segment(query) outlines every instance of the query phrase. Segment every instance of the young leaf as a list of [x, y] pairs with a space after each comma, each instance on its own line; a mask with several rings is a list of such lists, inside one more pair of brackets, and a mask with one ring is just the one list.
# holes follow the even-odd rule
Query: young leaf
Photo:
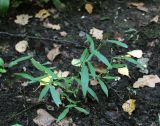
[[91, 51], [92, 53], [95, 49], [94, 44], [94, 42], [92, 38], [89, 34], [86, 34], [87, 40], [88, 43]]
[[119, 41], [113, 40], [107, 40], [107, 42], [112, 43], [125, 48], [129, 48], [127, 47], [129, 46], [124, 43]]
[[0, 66], [3, 66], [4, 65], [4, 61], [1, 57], [0, 59]]
[[83, 113], [87, 115], [90, 113], [84, 109], [80, 107], [76, 107], [74, 108], [78, 110], [78, 111]]
[[100, 85], [103, 91], [108, 98], [108, 88], [107, 87], [102, 80], [98, 79]]
[[112, 66], [109, 62], [107, 58], [98, 51], [96, 49], [94, 52], [94, 55], [106, 65], [107, 65], [110, 70], [112, 67]]
[[89, 80], [89, 76], [88, 69], [86, 65], [83, 65], [81, 71], [81, 81], [83, 96], [85, 97], [87, 93]]
[[17, 59], [9, 63], [8, 67], [10, 68], [16, 65], [20, 62], [27, 60], [32, 58], [32, 56], [24, 56], [22, 57]]
[[50, 87], [48, 85], [44, 87], [41, 92], [39, 98], [39, 100], [43, 100], [41, 99], [46, 95], [49, 90]]
[[80, 58], [81, 63], [83, 63], [88, 56], [89, 54], [88, 49], [85, 49], [82, 54]]
[[86, 62], [88, 63], [88, 66], [92, 76], [94, 79], [95, 81], [96, 75], [95, 68], [93, 66], [90, 62]]
[[96, 94], [92, 89], [88, 87], [88, 91], [91, 96], [95, 98], [97, 102], [99, 102], [98, 98]]
[[50, 86], [50, 92], [53, 99], [56, 105], [59, 107], [60, 103], [61, 105], [62, 103], [60, 99], [60, 95], [55, 89], [53, 86]]
[[62, 120], [64, 118], [65, 118], [69, 111], [69, 108], [68, 108], [64, 109], [64, 110], [58, 117], [58, 118], [56, 122], [58, 122]]

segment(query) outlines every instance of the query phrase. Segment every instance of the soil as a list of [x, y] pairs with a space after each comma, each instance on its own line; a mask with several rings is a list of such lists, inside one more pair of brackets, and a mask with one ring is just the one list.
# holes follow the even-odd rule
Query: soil
[[[104, 30], [105, 38], [114, 39], [116, 35], [122, 36], [122, 38], [125, 38], [125, 42], [129, 47], [128, 49], [124, 49], [117, 47], [112, 47], [115, 54], [124, 54], [124, 52], [135, 49], [141, 49], [144, 53], [144, 57], [149, 58], [148, 68], [149, 72], [148, 74], [154, 74], [160, 76], [160, 24], [158, 23], [150, 22], [151, 19], [160, 13], [160, 5], [159, 1], [144, 1], [145, 5], [149, 10], [149, 12], [145, 12], [132, 8], [127, 8], [127, 1], [121, 0], [108, 0], [100, 2], [94, 3], [95, 8], [93, 14], [89, 15], [85, 11], [80, 5], [79, 2], [72, 2], [75, 6], [68, 12], [59, 13], [59, 17], [54, 20], [53, 16], [48, 19], [53, 24], [59, 23], [62, 27], [62, 29], [68, 33], [67, 37], [61, 37], [58, 31], [51, 30], [43, 27], [43, 22], [38, 19], [33, 18], [26, 26], [20, 26], [14, 22], [16, 15], [24, 13], [32, 15], [36, 13], [40, 8], [36, 6], [32, 6], [23, 4], [17, 9], [11, 8], [7, 16], [0, 19], [0, 57], [4, 58], [5, 62], [8, 63], [22, 55], [15, 51], [14, 45], [21, 40], [28, 40], [29, 44], [29, 48], [23, 55], [33, 54], [35, 59], [43, 63], [48, 61], [46, 55], [48, 50], [52, 48], [54, 43], [61, 45], [61, 54], [53, 61], [51, 65], [56, 67], [57, 69], [66, 70], [70, 69], [73, 73], [76, 72], [70, 63], [73, 58], [78, 58], [85, 47], [85, 37], [78, 36], [80, 32], [89, 33], [90, 28], [95, 27]], [[109, 97], [107, 98], [99, 88], [99, 86], [95, 87], [94, 88], [99, 98], [99, 103], [89, 98], [85, 102], [81, 97], [83, 107], [90, 111], [90, 114], [87, 116], [73, 110], [68, 116], [72, 117], [74, 123], [78, 126], [158, 126], [158, 113], [160, 113], [160, 86], [157, 84], [155, 88], [146, 87], [138, 89], [133, 89], [132, 86], [135, 81], [144, 75], [133, 65], [129, 64], [130, 74], [130, 78], [123, 76], [119, 81], [107, 83], [109, 90]], [[30, 62], [26, 61], [13, 68], [9, 69], [7, 73], [0, 78], [0, 126], [8, 126], [17, 123], [27, 126], [35, 126], [33, 119], [37, 114], [36, 112], [38, 108], [43, 108], [45, 109], [54, 116], [57, 117], [62, 108], [57, 108], [50, 101], [40, 102], [35, 102], [39, 94], [40, 90], [36, 91], [38, 84], [25, 87], [21, 86], [24, 80], [14, 79], [13, 74], [17, 72], [21, 72], [26, 68], [28, 73], [30, 73], [35, 76], [39, 74], [36, 69], [33, 68]], [[136, 99], [136, 109], [131, 116], [130, 116], [122, 110], [122, 103], [131, 98]], [[54, 111], [47, 110], [49, 105], [54, 107]], [[131, 28], [136, 30], [136, 32], [125, 32]], [[102, 20], [100, 19], [106, 15], [107, 20]], [[102, 50], [105, 54], [107, 50], [106, 50], [105, 46]]]

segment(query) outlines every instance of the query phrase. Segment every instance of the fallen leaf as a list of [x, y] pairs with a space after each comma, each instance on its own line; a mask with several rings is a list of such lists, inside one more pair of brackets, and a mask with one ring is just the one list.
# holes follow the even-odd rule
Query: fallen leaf
[[159, 15], [156, 15], [153, 19], [152, 18], [150, 22], [155, 22], [156, 24], [159, 20]]
[[93, 27], [94, 28], [90, 29], [90, 33], [92, 36], [93, 37], [99, 40], [102, 40], [103, 38], [103, 30], [98, 29]]
[[58, 24], [52, 24], [48, 22], [44, 22], [43, 25], [44, 27], [49, 28], [55, 30], [60, 30], [61, 28], [62, 27]]
[[43, 109], [38, 109], [37, 112], [38, 116], [37, 117], [33, 119], [34, 123], [35, 123], [39, 126], [51, 126], [52, 124], [55, 120], [55, 118], [46, 111]]
[[128, 5], [128, 7], [132, 8], [133, 7], [137, 8], [139, 10], [146, 12], [148, 12], [148, 8], [145, 7], [143, 2], [129, 2]]
[[136, 100], [134, 99], [130, 99], [128, 100], [122, 105], [123, 111], [128, 112], [129, 115], [132, 115], [132, 112], [135, 110], [136, 106], [136, 102], [135, 104]]
[[74, 124], [72, 118], [66, 118], [62, 120], [58, 123], [53, 126], [76, 126], [75, 122]]
[[157, 83], [160, 83], [160, 78], [156, 75], [146, 75], [144, 76], [142, 77], [144, 78], [139, 78], [133, 85], [134, 88], [138, 88], [146, 86], [151, 87], [155, 87], [156, 82]]
[[19, 52], [20, 53], [24, 53], [26, 50], [28, 46], [28, 42], [24, 40], [20, 41], [15, 45], [15, 50]]
[[69, 71], [64, 71], [63, 73], [60, 69], [59, 71], [54, 71], [57, 75], [59, 78], [63, 78], [67, 77], [70, 73]]
[[63, 37], [66, 37], [67, 36], [67, 32], [63, 31], [61, 33], [60, 31], [60, 35]]
[[30, 18], [32, 18], [32, 16], [30, 16], [27, 14], [20, 14], [22, 15], [17, 15], [15, 20], [13, 21], [16, 23], [20, 25], [24, 25], [28, 24]]
[[93, 8], [93, 5], [91, 3], [87, 3], [86, 5], [85, 3], [85, 10], [90, 14], [92, 14], [94, 6]]
[[142, 50], [134, 50], [126, 53], [133, 57], [137, 58], [141, 58], [143, 54]]
[[72, 59], [71, 63], [73, 66], [80, 67], [81, 66], [80, 59]]
[[44, 9], [40, 10], [35, 16], [37, 18], [44, 19], [50, 16], [50, 12], [49, 14], [48, 10]]
[[149, 72], [148, 67], [147, 69], [149, 60], [148, 58], [142, 58], [144, 57], [141, 58], [137, 60], [143, 67], [139, 67], [139, 65], [136, 66], [140, 68], [139, 72], [140, 71], [142, 73], [148, 74]]
[[95, 86], [99, 83], [98, 82], [97, 80], [91, 80], [90, 83], [90, 85]]
[[98, 73], [103, 74], [107, 73], [107, 70], [105, 65], [103, 64], [97, 64], [93, 67], [95, 67], [95, 71]]
[[57, 56], [60, 54], [60, 49], [59, 51], [60, 46], [56, 46], [58, 47], [55, 47], [48, 52], [47, 57], [50, 61], [53, 61], [56, 57]]
[[118, 68], [118, 73], [122, 75], [124, 75], [130, 77], [129, 75], [129, 71], [127, 67], [122, 67], [124, 68]]

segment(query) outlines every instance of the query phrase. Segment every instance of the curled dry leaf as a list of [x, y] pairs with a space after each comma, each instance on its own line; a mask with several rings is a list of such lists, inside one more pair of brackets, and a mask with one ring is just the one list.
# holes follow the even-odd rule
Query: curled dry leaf
[[50, 12], [49, 14], [48, 10], [44, 9], [40, 10], [35, 16], [37, 18], [44, 19], [50, 16]]
[[38, 116], [37, 117], [33, 119], [34, 123], [35, 123], [39, 126], [51, 126], [52, 124], [55, 120], [55, 118], [46, 111], [43, 109], [38, 109], [37, 112]]
[[142, 50], [134, 50], [126, 53], [133, 57], [137, 58], [141, 58], [143, 54]]
[[53, 61], [56, 57], [57, 56], [60, 54], [60, 49], [59, 51], [60, 46], [58, 46], [52, 49], [48, 52], [47, 57], [50, 61]]
[[90, 85], [95, 86], [99, 83], [98, 82], [97, 80], [91, 80], [90, 83]]
[[124, 68], [118, 68], [118, 73], [122, 75], [124, 75], [130, 77], [129, 75], [129, 71], [127, 67], [122, 67]]
[[91, 3], [87, 3], [86, 5], [85, 3], [85, 10], [90, 14], [92, 14], [94, 6], [93, 8], [93, 5]]
[[67, 36], [67, 32], [63, 31], [61, 33], [60, 31], [60, 35], [63, 37], [66, 37]]
[[30, 18], [32, 18], [32, 16], [30, 16], [27, 14], [20, 14], [22, 15], [17, 15], [15, 20], [13, 21], [16, 23], [20, 25], [24, 25], [28, 24]]
[[134, 88], [138, 88], [146, 86], [151, 87], [155, 87], [156, 82], [157, 83], [160, 83], [160, 78], [156, 75], [146, 75], [144, 76], [142, 77], [144, 78], [139, 78], [133, 85]]
[[128, 5], [128, 7], [132, 8], [133, 7], [134, 7], [141, 11], [148, 12], [148, 8], [145, 7], [143, 2], [129, 2]]
[[15, 45], [15, 50], [19, 52], [20, 53], [24, 53], [26, 50], [28, 46], [28, 42], [24, 40], [20, 41]]
[[90, 33], [92, 36], [93, 37], [99, 40], [102, 40], [103, 38], [103, 30], [98, 29], [94, 27], [91, 29], [90, 28]]
[[103, 74], [107, 73], [107, 69], [105, 65], [103, 64], [97, 64], [93, 67], [95, 67], [95, 71], [98, 73]]
[[128, 112], [129, 115], [132, 115], [132, 112], [135, 110], [136, 106], [136, 102], [135, 104], [136, 100], [134, 99], [130, 99], [128, 100], [122, 105], [123, 111]]
[[44, 22], [43, 25], [44, 27], [49, 28], [55, 30], [60, 30], [61, 28], [62, 27], [58, 24], [52, 24], [48, 22]]

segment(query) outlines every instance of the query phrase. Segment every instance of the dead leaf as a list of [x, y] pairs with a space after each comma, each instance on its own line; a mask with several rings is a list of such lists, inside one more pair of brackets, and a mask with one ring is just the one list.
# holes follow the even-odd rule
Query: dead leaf
[[103, 38], [103, 30], [98, 29], [94, 27], [91, 29], [90, 28], [90, 33], [92, 36], [93, 37], [99, 40], [102, 40]]
[[46, 111], [43, 109], [38, 109], [37, 112], [38, 116], [37, 117], [33, 119], [34, 123], [35, 123], [39, 126], [51, 126], [52, 124], [55, 120], [55, 118]]
[[58, 45], [57, 47], [55, 47], [48, 52], [47, 57], [50, 61], [53, 61], [56, 57], [57, 56], [61, 53], [60, 52], [59, 48], [60, 48]]
[[55, 30], [60, 30], [61, 28], [62, 27], [58, 24], [52, 24], [48, 22], [44, 22], [43, 25], [44, 27], [49, 28]]
[[60, 69], [59, 71], [54, 71], [57, 75], [59, 78], [63, 78], [67, 77], [70, 73], [69, 71], [64, 71], [63, 73]]
[[129, 115], [132, 115], [132, 112], [135, 110], [136, 106], [136, 102], [135, 104], [136, 100], [134, 99], [130, 99], [128, 100], [122, 105], [123, 111], [128, 112]]
[[63, 37], [66, 37], [67, 36], [67, 32], [63, 31], [61, 33], [60, 31], [60, 35]]
[[17, 15], [15, 20], [13, 21], [16, 23], [20, 25], [24, 25], [28, 24], [30, 18], [32, 18], [32, 16], [30, 16], [27, 14], [20, 14], [22, 15]]
[[93, 67], [95, 67], [95, 71], [98, 73], [103, 74], [107, 73], [107, 70], [105, 65], [103, 64], [97, 64]]
[[35, 16], [37, 18], [44, 19], [50, 16], [50, 12], [49, 14], [48, 10], [44, 9], [40, 10]]
[[76, 126], [75, 122], [74, 124], [72, 118], [66, 118], [62, 120], [58, 123], [53, 126]]
[[150, 22], [155, 22], [156, 24], [159, 20], [159, 15], [155, 16], [153, 19], [152, 18]]
[[15, 50], [19, 52], [20, 53], [24, 53], [26, 50], [28, 46], [28, 42], [24, 40], [20, 41], [15, 45]]
[[144, 78], [139, 78], [133, 85], [134, 88], [138, 88], [146, 86], [151, 87], [155, 87], [156, 82], [157, 83], [160, 83], [160, 78], [156, 75], [146, 75], [144, 76], [142, 77]]
[[122, 75], [124, 75], [130, 77], [129, 75], [129, 71], [127, 67], [122, 67], [124, 68], [118, 68], [118, 73]]
[[94, 6], [93, 8], [93, 5], [91, 3], [87, 3], [86, 5], [85, 3], [85, 10], [90, 14], [92, 14]]
[[137, 58], [141, 58], [143, 54], [142, 50], [134, 50], [126, 53], [133, 57]]
[[129, 8], [135, 7], [137, 9], [141, 11], [148, 12], [148, 8], [145, 7], [143, 2], [129, 2], [128, 5]]
[[91, 80], [90, 83], [90, 85], [95, 86], [99, 83], [98, 82], [97, 80]]

